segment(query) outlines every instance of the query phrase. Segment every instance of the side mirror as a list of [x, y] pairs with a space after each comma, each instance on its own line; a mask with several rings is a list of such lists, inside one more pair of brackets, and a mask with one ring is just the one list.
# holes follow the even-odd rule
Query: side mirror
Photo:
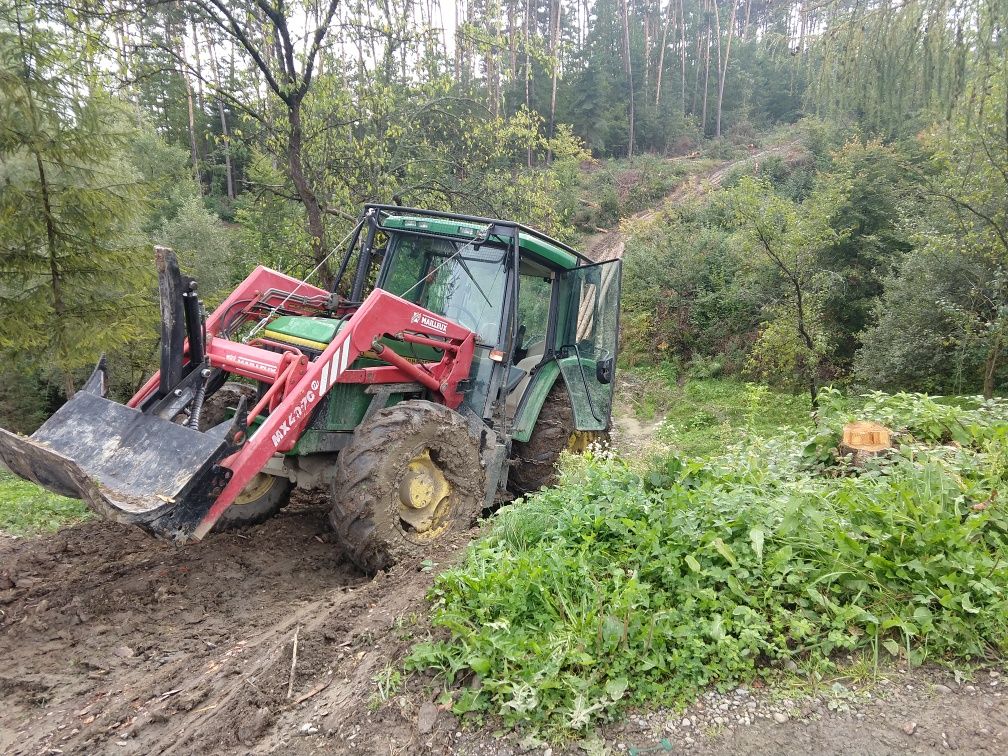
[[614, 358], [610, 357], [596, 362], [596, 377], [599, 383], [604, 384], [610, 384], [613, 378]]

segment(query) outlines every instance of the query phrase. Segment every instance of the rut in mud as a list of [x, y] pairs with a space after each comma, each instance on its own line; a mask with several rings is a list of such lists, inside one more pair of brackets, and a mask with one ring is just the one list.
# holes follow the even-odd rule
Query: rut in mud
[[[401, 564], [390, 573], [368, 578], [342, 559], [326, 520], [328, 498], [301, 494], [280, 516], [242, 534], [218, 534], [184, 548], [156, 541], [136, 529], [97, 520], [37, 539], [0, 539], [0, 752], [20, 754], [55, 753], [224, 753], [309, 751], [325, 743], [340, 743], [340, 753], [409, 748], [415, 735], [412, 723], [397, 730], [393, 721], [367, 730], [374, 676], [408, 647], [432, 575], [415, 564]], [[295, 635], [298, 657], [291, 672]]]

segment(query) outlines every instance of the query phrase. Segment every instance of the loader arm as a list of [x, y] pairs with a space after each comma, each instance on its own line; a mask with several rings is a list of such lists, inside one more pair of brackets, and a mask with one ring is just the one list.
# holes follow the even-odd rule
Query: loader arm
[[[161, 335], [171, 346], [161, 357], [167, 372], [158, 372], [124, 405], [105, 398], [108, 383], [104, 358], [84, 387], [28, 439], [0, 428], [0, 458], [18, 475], [64, 495], [80, 497], [102, 516], [139, 526], [156, 535], [181, 542], [204, 537], [228, 506], [274, 454], [291, 451], [325, 396], [336, 383], [418, 383], [428, 388], [434, 400], [454, 409], [463, 401], [459, 384], [469, 376], [476, 338], [472, 331], [378, 288], [359, 305], [339, 304], [334, 310], [330, 293], [260, 266], [202, 323], [201, 309], [194, 300], [181, 309], [169, 299], [178, 291], [196, 292], [190, 278], [162, 288], [162, 312], [171, 313]], [[265, 390], [251, 409], [243, 397], [231, 422], [202, 431], [181, 413], [187, 409], [197, 415], [201, 392], [230, 374], [256, 380]], [[277, 313], [329, 317], [341, 323], [337, 336], [313, 360], [293, 346], [256, 335]], [[413, 365], [380, 342], [388, 338], [434, 347], [441, 360]], [[179, 277], [173, 254], [168, 250], [158, 274]], [[354, 363], [364, 351], [385, 365], [354, 368]], [[185, 314], [185, 332], [179, 328], [180, 313]]]
[[[457, 408], [462, 401], [459, 383], [468, 377], [474, 352], [474, 333], [383, 290], [377, 288], [367, 298], [324, 352], [311, 363], [303, 355], [280, 372], [281, 366], [276, 366], [274, 388], [284, 383], [287, 388], [283, 397], [239, 451], [220, 463], [232, 473], [229, 482], [191, 534], [198, 539], [206, 535], [223, 512], [273, 455], [293, 448], [320, 401], [337, 382], [370, 384], [415, 381], [423, 384], [451, 408]], [[274, 355], [266, 350], [213, 338], [207, 344], [211, 365], [235, 365], [237, 347], [241, 347], [244, 363], [271, 360]], [[444, 352], [440, 362], [415, 365], [379, 343], [386, 336], [434, 347]], [[358, 369], [348, 368], [364, 352], [370, 352], [391, 365]], [[257, 407], [248, 414], [250, 425], [258, 417]], [[260, 406], [270, 397], [268, 392], [260, 402]]]

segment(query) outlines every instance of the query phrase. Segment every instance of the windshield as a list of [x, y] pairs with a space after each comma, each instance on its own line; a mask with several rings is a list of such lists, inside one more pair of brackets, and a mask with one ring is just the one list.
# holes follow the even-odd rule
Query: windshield
[[388, 262], [381, 288], [466, 327], [476, 333], [479, 343], [496, 346], [499, 336], [505, 288], [505, 248], [485, 243], [475, 250], [471, 243], [407, 234], [396, 234], [390, 245]]

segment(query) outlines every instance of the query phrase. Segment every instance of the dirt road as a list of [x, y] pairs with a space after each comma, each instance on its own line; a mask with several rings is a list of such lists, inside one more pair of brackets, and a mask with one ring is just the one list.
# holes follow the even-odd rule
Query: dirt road
[[[89, 522], [49, 536], [20, 540], [0, 538], [0, 752], [16, 754], [72, 753], [167, 754], [334, 752], [415, 752], [417, 736], [412, 718], [406, 727], [368, 723], [376, 675], [406, 650], [419, 623], [431, 574], [403, 564], [390, 574], [367, 579], [342, 559], [330, 539], [324, 497], [303, 497], [277, 518], [244, 534], [213, 535], [201, 543], [183, 547], [157, 542], [135, 529], [106, 522]], [[298, 659], [292, 665], [295, 635]]]
[[665, 208], [695, 199], [721, 186], [724, 180], [732, 171], [749, 166], [755, 167], [770, 157], [783, 156], [789, 159], [800, 159], [802, 155], [798, 141], [790, 141], [756, 151], [744, 158], [720, 163], [706, 171], [690, 175], [654, 206], [624, 219], [614, 228], [589, 237], [585, 244], [586, 254], [598, 262], [615, 259], [622, 256], [625, 245], [626, 237], [623, 227], [653, 219]]

